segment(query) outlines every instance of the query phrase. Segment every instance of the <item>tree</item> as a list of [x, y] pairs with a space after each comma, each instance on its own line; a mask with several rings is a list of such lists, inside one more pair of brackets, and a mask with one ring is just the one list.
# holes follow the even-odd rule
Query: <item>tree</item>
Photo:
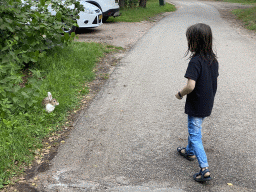
[[120, 8], [124, 8], [125, 6], [125, 0], [119, 0], [119, 4]]
[[139, 2], [139, 6], [145, 8], [146, 8], [146, 6], [147, 0], [140, 0]]
[[119, 4], [120, 8], [134, 8], [138, 6], [138, 3], [140, 7], [146, 8], [146, 6], [147, 0], [119, 0]]

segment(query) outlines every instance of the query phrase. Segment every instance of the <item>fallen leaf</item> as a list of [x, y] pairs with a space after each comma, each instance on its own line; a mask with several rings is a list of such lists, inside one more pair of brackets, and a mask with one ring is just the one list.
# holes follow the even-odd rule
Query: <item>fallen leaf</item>
[[231, 183], [226, 183], [228, 184], [226, 185], [233, 186], [233, 184]]
[[64, 139], [63, 141], [62, 139], [61, 143], [65, 143]]
[[39, 154], [40, 150], [41, 149], [37, 149], [36, 151], [35, 149], [35, 154]]
[[44, 150], [44, 154], [49, 154], [50, 150]]

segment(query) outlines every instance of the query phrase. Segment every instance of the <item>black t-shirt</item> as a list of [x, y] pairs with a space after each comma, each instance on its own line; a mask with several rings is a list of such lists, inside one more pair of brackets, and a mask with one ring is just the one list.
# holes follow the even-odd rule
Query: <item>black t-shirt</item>
[[185, 113], [191, 116], [196, 117], [205, 117], [210, 116], [213, 107], [214, 99], [217, 89], [217, 78], [219, 74], [218, 71], [218, 62], [213, 62], [210, 66], [210, 62], [205, 60], [198, 55], [195, 55], [190, 61], [186, 72], [185, 77], [196, 81], [196, 84], [194, 90], [189, 94], [187, 96], [185, 107]]

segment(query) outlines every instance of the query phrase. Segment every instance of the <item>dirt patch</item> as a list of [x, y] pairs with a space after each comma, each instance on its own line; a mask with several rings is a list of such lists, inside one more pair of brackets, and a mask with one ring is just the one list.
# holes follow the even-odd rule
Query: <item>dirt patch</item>
[[128, 49], [132, 47], [151, 27], [155, 25], [155, 23], [164, 17], [172, 13], [165, 13], [157, 16], [146, 21], [132, 23], [122, 22], [112, 23], [114, 22], [107, 22], [100, 26], [94, 29], [88, 29], [78, 30], [79, 39], [76, 41], [85, 42], [98, 42], [110, 44], [118, 47], [122, 47]]

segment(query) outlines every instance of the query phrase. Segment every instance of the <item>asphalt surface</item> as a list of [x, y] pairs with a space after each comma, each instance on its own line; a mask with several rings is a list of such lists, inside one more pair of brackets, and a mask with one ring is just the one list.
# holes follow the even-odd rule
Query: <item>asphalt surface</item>
[[[255, 191], [256, 183], [256, 141], [255, 117], [256, 111], [256, 80], [255, 76], [256, 72], [256, 40], [240, 33], [227, 22], [222, 19], [216, 8], [207, 2], [181, 1], [171, 1], [178, 7], [177, 11], [162, 20], [157, 24], [145, 35], [137, 43], [121, 61], [107, 83], [94, 100], [87, 111], [82, 113], [65, 144], [61, 145], [58, 153], [51, 163], [51, 169], [38, 175], [37, 190], [42, 191], [78, 192], [87, 191], [161, 192], [204, 191], [218, 192], [225, 191]], [[214, 46], [217, 51], [220, 68], [219, 84], [212, 116], [205, 119], [203, 126], [203, 141], [209, 162], [213, 180], [205, 184], [201, 184], [193, 181], [192, 175], [200, 170], [196, 161], [190, 162], [179, 156], [175, 149], [180, 146], [186, 146], [187, 136], [187, 117], [184, 113], [185, 100], [176, 100], [175, 95], [186, 83], [184, 76], [188, 61], [184, 56], [187, 48], [185, 33], [187, 27], [198, 22], [209, 24], [212, 28], [214, 37]]]

